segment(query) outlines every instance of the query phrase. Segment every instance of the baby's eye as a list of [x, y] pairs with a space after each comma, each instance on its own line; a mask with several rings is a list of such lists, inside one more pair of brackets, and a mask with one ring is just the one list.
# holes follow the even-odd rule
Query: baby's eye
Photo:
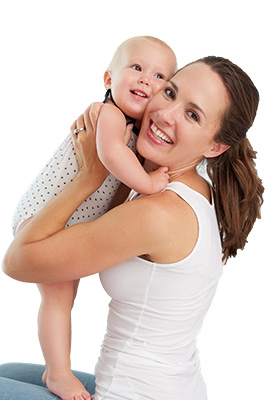
[[162, 74], [157, 73], [157, 74], [154, 75], [154, 77], [156, 77], [158, 79], [162, 79], [163, 81], [164, 77]]
[[188, 113], [189, 117], [195, 121], [195, 122], [199, 122], [199, 117], [196, 113], [192, 111], [188, 111]]
[[138, 71], [141, 71], [142, 70], [140, 66], [136, 64], [132, 66], [132, 68]]
[[171, 98], [169, 99], [173, 99], [175, 98], [175, 94], [174, 90], [169, 87], [168, 87], [164, 89], [164, 91], [167, 97]]

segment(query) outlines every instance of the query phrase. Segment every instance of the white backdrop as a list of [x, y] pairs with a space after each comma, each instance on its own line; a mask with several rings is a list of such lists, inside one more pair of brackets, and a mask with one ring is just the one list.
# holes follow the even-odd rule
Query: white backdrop
[[[72, 122], [93, 101], [102, 100], [104, 92], [103, 83], [103, 74], [116, 48], [123, 40], [136, 35], [152, 35], [163, 39], [175, 50], [180, 66], [206, 55], [221, 55], [240, 65], [251, 77], [258, 88], [261, 96], [261, 102], [256, 121], [248, 135], [258, 154], [257, 167], [267, 189], [269, 189], [269, 174], [266, 163], [269, 138], [269, 66], [269, 21], [264, 0], [223, 2], [212, 0], [182, 2], [175, 0], [165, 2], [139, 0], [132, 2], [117, 0], [112, 1], [60, 0], [9, 0], [0, 4], [1, 68], [1, 87], [0, 91], [1, 107], [1, 146], [0, 167], [1, 193], [0, 256], [1, 260], [12, 238], [11, 223], [14, 208], [22, 193], [67, 133]], [[266, 190], [262, 221], [257, 222], [244, 252], [227, 264], [213, 304], [207, 317], [198, 341], [201, 357], [203, 374], [208, 387], [209, 400], [267, 399], [270, 395], [268, 371], [270, 326], [268, 322], [270, 298], [269, 293], [269, 261], [267, 249], [267, 224], [269, 220], [269, 194]], [[16, 282], [6, 276], [0, 271], [0, 363], [14, 361], [44, 363], [38, 343], [36, 321], [40, 298], [35, 285]], [[105, 330], [108, 298], [101, 287], [97, 276], [82, 279], [73, 314], [73, 347], [72, 354], [73, 368], [93, 372]]]

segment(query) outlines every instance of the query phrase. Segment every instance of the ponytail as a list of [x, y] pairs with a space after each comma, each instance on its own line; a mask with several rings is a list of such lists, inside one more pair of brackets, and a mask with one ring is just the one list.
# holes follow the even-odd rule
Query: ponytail
[[223, 261], [226, 263], [229, 257], [235, 257], [238, 249], [242, 250], [247, 242], [247, 238], [257, 218], [261, 217], [260, 210], [263, 200], [262, 195], [264, 190], [261, 180], [258, 176], [255, 166], [256, 153], [253, 149], [248, 139], [244, 138], [236, 148], [231, 148], [218, 157], [207, 160], [207, 172], [212, 181], [214, 191], [216, 211], [221, 235], [223, 254]]
[[259, 94], [255, 86], [247, 74], [240, 68], [229, 60], [219, 57], [210, 56], [197, 60], [210, 66], [221, 78], [226, 88], [230, 100], [230, 104], [224, 115], [220, 128], [215, 137], [215, 141], [231, 147], [218, 157], [207, 159], [207, 170], [212, 182], [214, 191], [216, 210], [221, 236], [223, 252], [223, 260], [225, 264], [230, 256], [235, 257], [238, 249], [243, 249], [247, 241], [247, 237], [253, 226], [256, 219], [261, 217], [260, 210], [263, 200], [262, 196], [264, 189], [255, 167], [256, 154], [246, 136], [247, 132], [254, 122], [259, 102]]

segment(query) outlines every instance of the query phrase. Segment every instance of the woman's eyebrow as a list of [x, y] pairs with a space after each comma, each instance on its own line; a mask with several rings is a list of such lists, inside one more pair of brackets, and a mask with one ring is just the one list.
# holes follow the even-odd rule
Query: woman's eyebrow
[[[204, 117], [206, 120], [206, 115], [202, 109], [195, 103], [191, 102], [189, 102], [188, 105], [194, 109], [200, 112]], [[176, 93], [180, 92], [178, 87], [173, 81], [169, 81]]]
[[178, 93], [178, 87], [173, 81], [169, 81], [176, 93]]
[[203, 110], [196, 104], [192, 102], [189, 102], [189, 106], [193, 108], [194, 109], [198, 110], [199, 112], [203, 114], [203, 115], [206, 120], [206, 116]]

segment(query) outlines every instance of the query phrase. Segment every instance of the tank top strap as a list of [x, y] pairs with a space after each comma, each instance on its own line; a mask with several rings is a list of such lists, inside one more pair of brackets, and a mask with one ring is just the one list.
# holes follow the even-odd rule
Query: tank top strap
[[200, 214], [201, 207], [205, 208], [205, 207], [210, 209], [208, 210], [214, 209], [214, 199], [211, 185], [210, 187], [211, 191], [211, 197], [212, 203], [209, 203], [209, 202], [203, 195], [181, 182], [170, 182], [165, 189], [166, 190], [170, 190], [176, 193], [177, 194], [191, 206], [196, 213], [196, 214]]

